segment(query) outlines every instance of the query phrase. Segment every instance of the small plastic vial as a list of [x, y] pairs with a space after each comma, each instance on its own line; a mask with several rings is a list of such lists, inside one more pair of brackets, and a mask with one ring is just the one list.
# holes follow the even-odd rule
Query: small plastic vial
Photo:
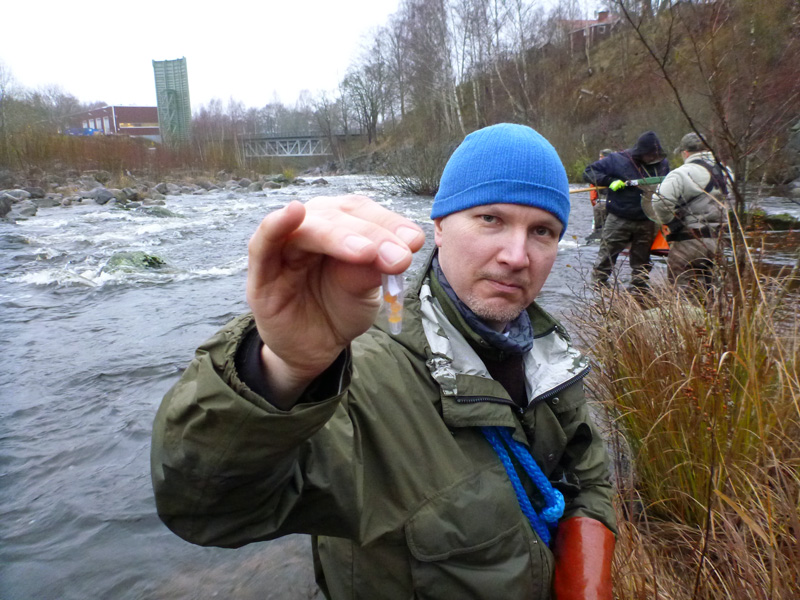
[[404, 284], [404, 279], [402, 274], [396, 274], [394, 275], [382, 274], [382, 297], [388, 308], [388, 320], [391, 333], [398, 334], [402, 331]]

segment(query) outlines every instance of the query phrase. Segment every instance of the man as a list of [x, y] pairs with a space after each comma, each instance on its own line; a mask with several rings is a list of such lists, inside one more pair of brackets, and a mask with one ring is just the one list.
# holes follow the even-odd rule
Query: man
[[606, 206], [607, 217], [603, 227], [599, 251], [593, 270], [593, 278], [598, 285], [607, 286], [618, 256], [630, 244], [631, 292], [643, 292], [648, 288], [649, 273], [652, 267], [650, 260], [650, 248], [657, 232], [656, 228], [644, 212], [641, 205], [642, 189], [624, 184], [629, 180], [666, 175], [669, 171], [669, 166], [659, 140], [654, 132], [648, 131], [640, 136], [633, 148], [619, 152], [615, 152], [589, 165], [583, 173], [584, 180], [595, 185], [609, 187]]
[[[433, 206], [436, 250], [406, 298], [401, 333], [392, 335], [385, 316], [379, 317], [381, 275], [403, 273], [425, 240], [419, 226], [361, 196], [313, 199], [304, 206], [296, 201], [266, 217], [250, 241], [247, 295], [252, 313], [233, 321], [202, 347], [180, 381], [166, 395], [156, 419], [152, 451], [152, 474], [159, 516], [177, 534], [194, 543], [232, 547], [298, 532], [312, 535], [317, 581], [328, 598], [611, 599], [610, 567], [615, 525], [606, 451], [585, 404], [582, 380], [588, 372], [587, 360], [572, 348], [562, 327], [533, 302], [552, 268], [568, 220], [569, 200], [566, 173], [553, 147], [532, 128], [502, 123], [470, 134], [448, 160]], [[553, 536], [556, 559], [547, 543]]]
[[[607, 192], [606, 188], [597, 189], [593, 188], [590, 192], [590, 198], [593, 208], [593, 231], [587, 240], [594, 240], [601, 236], [602, 229], [606, 218], [607, 213], [606, 208]], [[601, 160], [615, 151], [606, 147], [599, 152], [598, 160]]]
[[712, 287], [714, 268], [721, 251], [720, 242], [726, 220], [728, 187], [727, 180], [732, 180], [732, 173], [718, 163], [701, 138], [695, 132], [684, 135], [675, 153], [681, 153], [684, 164], [670, 173], [659, 186], [652, 200], [653, 210], [658, 224], [668, 226], [669, 232], [666, 238], [670, 245], [667, 263], [669, 280], [687, 291], [707, 292]]

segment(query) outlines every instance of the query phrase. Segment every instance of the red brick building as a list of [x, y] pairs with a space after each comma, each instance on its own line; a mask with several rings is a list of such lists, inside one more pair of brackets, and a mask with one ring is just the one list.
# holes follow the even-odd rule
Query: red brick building
[[604, 39], [610, 36], [621, 21], [620, 17], [616, 15], [612, 15], [607, 11], [599, 11], [597, 20], [565, 20], [563, 22], [567, 28], [570, 44], [570, 48], [572, 52], [583, 51], [586, 47], [590, 47]]
[[74, 114], [69, 117], [69, 127], [73, 128], [94, 129], [101, 133], [108, 135], [122, 135], [144, 137], [160, 142], [161, 138], [159, 127], [157, 107], [153, 106], [142, 107], [138, 106], [108, 106]]

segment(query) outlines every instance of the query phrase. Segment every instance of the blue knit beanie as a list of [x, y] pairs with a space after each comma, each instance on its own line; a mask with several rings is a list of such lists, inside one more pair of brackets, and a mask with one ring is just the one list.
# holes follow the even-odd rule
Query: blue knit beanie
[[438, 191], [434, 199], [431, 215], [433, 219], [480, 205], [506, 203], [532, 206], [552, 213], [563, 224], [562, 238], [567, 227], [570, 205], [568, 181], [565, 170], [555, 149], [544, 137], [530, 127], [516, 124], [502, 123], [471, 132], [453, 153], [443, 170]]

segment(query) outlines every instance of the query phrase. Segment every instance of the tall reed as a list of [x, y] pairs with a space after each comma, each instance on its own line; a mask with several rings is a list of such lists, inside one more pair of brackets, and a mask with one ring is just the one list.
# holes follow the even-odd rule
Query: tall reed
[[620, 535], [614, 574], [618, 598], [749, 598], [800, 599], [800, 329], [798, 325], [798, 296], [789, 289], [798, 269], [777, 278], [763, 276], [747, 251], [734, 254], [738, 268], [730, 270], [722, 291], [694, 304], [679, 290], [667, 284], [654, 286], [651, 309], [626, 294], [603, 295], [585, 304], [578, 317], [579, 329], [597, 368], [589, 388], [608, 416], [618, 492]]
[[35, 168], [45, 171], [64, 168], [80, 172], [101, 169], [117, 177], [127, 172], [133, 172], [155, 178], [161, 178], [179, 172], [193, 171], [201, 173], [212, 173], [222, 170], [232, 173], [279, 172], [288, 167], [300, 171], [316, 163], [323, 162], [324, 158], [284, 157], [255, 160], [243, 158], [240, 146], [233, 140], [196, 139], [189, 144], [174, 147], [125, 136], [105, 136], [77, 137], [53, 134], [33, 127], [13, 134], [10, 138], [10, 148], [7, 163], [0, 161], [0, 168], [7, 167], [29, 171]]

